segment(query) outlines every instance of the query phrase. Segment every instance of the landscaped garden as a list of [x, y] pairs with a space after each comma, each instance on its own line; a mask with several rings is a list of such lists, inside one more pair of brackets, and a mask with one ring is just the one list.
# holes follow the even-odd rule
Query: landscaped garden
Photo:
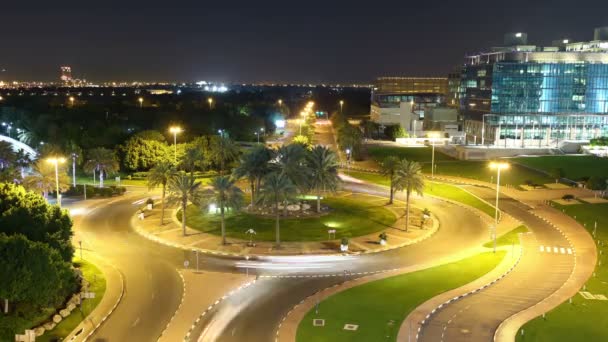
[[550, 173], [559, 168], [563, 170], [563, 177], [573, 180], [579, 180], [585, 177], [592, 177], [594, 176], [605, 177], [608, 169], [608, 158], [601, 158], [593, 156], [542, 156], [538, 157], [522, 157], [513, 159], [515, 162]]
[[[467, 284], [494, 269], [502, 260], [506, 252], [499, 251], [495, 254], [490, 252], [481, 254], [455, 262], [411, 273], [396, 276], [371, 282], [345, 290], [329, 297], [318, 305], [318, 314], [315, 309], [310, 310], [299, 324], [296, 341], [334, 342], [341, 341], [395, 341], [401, 324], [410, 312], [426, 301], [440, 294]], [[325, 319], [325, 326], [313, 326], [313, 319]], [[355, 324], [359, 327], [354, 331], [344, 330], [345, 324]]]
[[[378, 197], [357, 194], [348, 196], [323, 198], [322, 206], [327, 206], [328, 211], [320, 214], [304, 217], [295, 217], [300, 213], [296, 212], [289, 217], [281, 218], [281, 241], [321, 241], [328, 240], [328, 229], [336, 229], [335, 238], [360, 236], [380, 231], [393, 226], [397, 218], [393, 212], [386, 208], [386, 200]], [[275, 220], [273, 215], [264, 216], [248, 213], [242, 210], [234, 211], [226, 212], [226, 233], [228, 237], [243, 239], [251, 238], [246, 232], [251, 228], [256, 231], [255, 240], [273, 241], [275, 237]], [[220, 215], [215, 212], [203, 211], [199, 206], [191, 205], [187, 207], [187, 218], [186, 222], [189, 227], [211, 234], [220, 235]], [[177, 218], [181, 220], [181, 211]]]
[[[436, 150], [435, 153], [435, 175], [439, 177], [443, 175], [448, 176], [462, 177], [487, 182], [495, 183], [496, 171], [489, 168], [487, 161], [468, 161], [458, 160], [444, 154]], [[431, 173], [431, 167], [432, 149], [429, 147], [407, 147], [385, 146], [370, 146], [368, 149], [369, 156], [379, 164], [388, 156], [394, 156], [421, 163], [423, 172], [429, 174]], [[518, 186], [526, 183], [543, 184], [549, 183], [554, 181], [552, 178], [544, 174], [513, 163], [509, 169], [501, 173], [501, 185], [507, 185]]]
[[100, 270], [91, 263], [84, 261], [77, 261], [76, 265], [80, 270], [84, 278], [89, 283], [88, 291], [95, 293], [95, 297], [90, 299], [84, 299], [81, 306], [73, 311], [71, 315], [62, 320], [54, 329], [37, 338], [36, 341], [58, 341], [62, 340], [70, 334], [78, 325], [84, 319], [94, 310], [102, 299], [106, 288], [106, 282], [104, 277]]
[[[466, 191], [456, 186], [448, 184], [435, 182], [427, 182], [424, 193], [433, 196], [441, 197], [468, 205], [478, 209], [491, 216], [494, 216], [494, 207], [478, 198]], [[349, 176], [372, 183], [385, 186], [389, 186], [389, 179], [382, 175], [375, 173], [360, 172], [356, 171], [349, 172]]]
[[[576, 294], [572, 299], [572, 303], [566, 302], [546, 313], [545, 317], [539, 317], [523, 326], [524, 334], [518, 333], [516, 341], [608, 341], [608, 317], [606, 313], [608, 309], [608, 300], [594, 299], [587, 299], [580, 294]], [[595, 274], [587, 282], [585, 291], [594, 296], [608, 296], [608, 269], [605, 256], [607, 249], [606, 242], [608, 238], [608, 204], [579, 204], [575, 205], [555, 206], [584, 225], [591, 235], [596, 230], [595, 241], [604, 241], [598, 248], [598, 257], [601, 262], [595, 269]], [[597, 229], [594, 228], [597, 221]], [[601, 250], [604, 254], [599, 254]]]

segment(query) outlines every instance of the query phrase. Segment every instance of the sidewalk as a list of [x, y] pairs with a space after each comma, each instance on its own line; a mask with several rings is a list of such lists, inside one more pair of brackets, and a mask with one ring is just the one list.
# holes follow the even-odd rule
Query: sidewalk
[[243, 274], [239, 274], [211, 272], [198, 272], [194, 270], [181, 270], [180, 274], [184, 283], [184, 292], [180, 306], [163, 332], [157, 342], [164, 342], [183, 341], [190, 328], [200, 315], [202, 311], [212, 305], [220, 298], [224, 296], [230, 291], [237, 289], [255, 278], [254, 276], [246, 276]]
[[[195, 249], [205, 253], [237, 257], [248, 256], [278, 255], [329, 254], [345, 254], [340, 252], [340, 240], [315, 241], [311, 242], [281, 242], [281, 249], [276, 249], [272, 241], [255, 241], [255, 247], [248, 246], [248, 241], [228, 237], [228, 244], [222, 245], [220, 236], [201, 232], [186, 226], [186, 236], [183, 235], [181, 224], [175, 216], [175, 210], [165, 209], [165, 224], [160, 226], [160, 205], [156, 205], [154, 209], [146, 211], [144, 220], [140, 220], [135, 216], [130, 220], [137, 233], [147, 238], [169, 246], [191, 250]], [[403, 214], [405, 204], [396, 200], [394, 205], [385, 206], [396, 215], [397, 220], [392, 226], [384, 230], [388, 234], [387, 244], [383, 246], [379, 244], [378, 236], [380, 231], [362, 236], [349, 238], [349, 254], [353, 255], [379, 252], [402, 247], [419, 242], [433, 235], [439, 229], [439, 224], [434, 216], [426, 223], [424, 229], [420, 229], [420, 225], [413, 222], [420, 222], [420, 209], [415, 207], [410, 219], [410, 228], [406, 233], [401, 227], [405, 226]], [[378, 203], [385, 203], [387, 198], [377, 197]], [[363, 196], [372, 196], [368, 195], [357, 194]]]

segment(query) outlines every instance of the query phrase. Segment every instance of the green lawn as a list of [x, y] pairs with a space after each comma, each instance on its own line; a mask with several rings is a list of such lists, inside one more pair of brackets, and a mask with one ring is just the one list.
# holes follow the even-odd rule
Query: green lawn
[[608, 158], [602, 158], [591, 156], [542, 156], [540, 157], [522, 157], [513, 159], [517, 162], [534, 168], [549, 172], [557, 168], [563, 168], [565, 175], [565, 177], [574, 180], [578, 180], [584, 177], [599, 176], [606, 176], [608, 168]]
[[[524, 233], [528, 232], [527, 227], [521, 225], [504, 234], [497, 238], [497, 247], [515, 245], [519, 245], [520, 243], [518, 235], [520, 233]], [[488, 248], [493, 248], [493, 241], [489, 241], [482, 246]]]
[[[427, 146], [421, 147], [408, 147], [386, 146], [369, 146], [367, 150], [370, 157], [378, 162], [380, 162], [388, 156], [396, 156], [400, 158], [406, 158], [406, 159], [423, 163], [430, 163], [432, 160], [432, 148]], [[436, 149], [435, 154], [435, 161], [456, 160], [451, 157], [441, 153]]]
[[[430, 195], [444, 198], [459, 202], [476, 208], [493, 217], [494, 215], [494, 207], [476, 197], [462, 189], [456, 186], [444, 183], [430, 182], [427, 181], [426, 185], [425, 193]], [[379, 174], [353, 171], [348, 173], [352, 177], [373, 183], [385, 186], [389, 186], [388, 178]]]
[[[328, 239], [327, 229], [336, 229], [336, 238], [347, 237], [354, 237], [380, 231], [393, 225], [396, 220], [395, 215], [385, 207], [386, 202], [379, 198], [358, 194], [345, 197], [332, 197], [323, 199], [321, 204], [331, 207], [331, 213], [320, 217], [281, 219], [280, 224], [281, 241], [323, 241]], [[255, 240], [275, 241], [275, 219], [263, 217], [240, 212], [236, 214], [230, 213], [226, 215], [226, 226], [227, 236], [242, 239], [250, 238], [245, 232], [252, 227], [256, 232]], [[187, 223], [189, 227], [208, 233], [220, 235], [220, 214], [213, 214], [203, 213], [197, 206], [191, 205], [187, 209]], [[181, 219], [181, 213], [178, 213], [177, 217]]]
[[[546, 314], [546, 319], [539, 317], [524, 325], [524, 338], [519, 333], [516, 341], [608, 341], [608, 301], [585, 299], [578, 294], [573, 297], [572, 304], [566, 302]], [[604, 246], [598, 246], [598, 251], [603, 250], [603, 255], [598, 255], [603, 264], [595, 268], [596, 276], [590, 278], [586, 284], [587, 291], [593, 294], [602, 294], [608, 297], [608, 271], [607, 260], [605, 256], [608, 249], [605, 243], [608, 239], [608, 204], [579, 204], [581, 205], [555, 206], [561, 209], [581, 223], [586, 225], [588, 231], [592, 234], [595, 221], [597, 221], [597, 231], [596, 239], [604, 241]]]
[[76, 263], [79, 264], [85, 278], [90, 284], [89, 288], [91, 292], [95, 292], [95, 298], [91, 299], [85, 299], [81, 307], [74, 310], [71, 315], [61, 321], [52, 331], [46, 332], [43, 336], [36, 338], [36, 341], [51, 341], [60, 340], [64, 338], [77, 327], [79, 323], [91, 313], [101, 300], [105, 292], [106, 286], [105, 278], [99, 269], [89, 262], [84, 261], [80, 261]]
[[[395, 341], [400, 325], [410, 312], [425, 301], [449, 290], [457, 288], [471, 282], [495, 268], [507, 253], [500, 251], [495, 254], [489, 252], [441, 266], [375, 281], [352, 288], [331, 296], [320, 303], [318, 315], [314, 309], [310, 310], [299, 325], [297, 333], [297, 342], [378, 341]], [[311, 322], [315, 318], [325, 319], [325, 327], [314, 327]], [[350, 331], [342, 330], [345, 324], [359, 324], [358, 331]]]
[[[495, 182], [496, 172], [488, 167], [488, 161], [466, 161], [458, 160], [437, 151], [435, 151], [435, 174], [438, 176], [444, 175], [461, 177], [488, 182]], [[369, 146], [368, 151], [371, 158], [380, 163], [386, 156], [397, 156], [421, 163], [423, 172], [427, 174], [431, 174], [431, 157], [432, 151], [430, 147], [406, 147], [384, 146]], [[514, 164], [510, 169], [501, 173], [501, 185], [507, 184], [516, 186], [524, 184], [528, 181], [539, 184], [543, 184], [552, 182], [551, 178], [540, 172], [534, 171], [520, 165]], [[608, 168], [608, 160], [606, 160], [606, 168]]]

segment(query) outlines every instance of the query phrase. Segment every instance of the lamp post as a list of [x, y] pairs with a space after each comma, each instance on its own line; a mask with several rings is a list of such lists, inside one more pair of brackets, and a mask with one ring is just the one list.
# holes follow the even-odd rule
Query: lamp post
[[495, 212], [495, 223], [493, 231], [493, 252], [496, 253], [496, 246], [497, 242], [496, 239], [498, 220], [499, 207], [498, 206], [499, 200], [500, 178], [501, 170], [509, 168], [509, 164], [505, 162], [491, 162], [489, 166], [492, 169], [497, 169], [496, 185], [496, 189]]
[[297, 121], [299, 124], [299, 135], [302, 135], [302, 125], [303, 121], [302, 119], [298, 119]]
[[47, 159], [48, 162], [54, 164], [55, 170], [56, 191], [57, 197], [57, 203], [60, 208], [61, 206], [61, 195], [59, 191], [58, 169], [58, 165], [59, 163], [63, 163], [65, 162], [65, 158], [59, 157], [61, 158], [54, 157], [52, 158]]
[[71, 107], [75, 106], [74, 105], [75, 98], [72, 96], [70, 96], [69, 99]]
[[346, 152], [347, 156], [347, 173], [349, 173], [350, 169], [350, 163], [351, 153], [351, 149], [349, 148], [347, 148], [345, 152]]
[[169, 130], [174, 136], [174, 161], [176, 165], [177, 163], [177, 151], [176, 138], [177, 134], [182, 132], [182, 131], [181, 127], [177, 126], [171, 126]]
[[139, 97], [138, 100], [140, 107], [141, 108], [143, 108], [143, 104], [144, 100], [143, 97]]
[[428, 134], [429, 138], [431, 138], [432, 152], [432, 161], [431, 166], [432, 172], [431, 179], [434, 179], [434, 174], [435, 164], [434, 160], [435, 148], [435, 139], [439, 137], [439, 133], [435, 132], [433, 132]]
[[73, 183], [74, 189], [76, 186], [76, 173], [75, 175], [76, 169], [76, 158], [79, 156], [75, 153], [73, 153], [71, 154], [72, 160], [72, 167], [73, 179]]
[[213, 101], [213, 98], [209, 97], [207, 100], [207, 101], [209, 105], [209, 109], [212, 109], [214, 99]]
[[343, 114], [343, 109], [344, 101], [342, 100], [339, 101], [340, 107], [340, 114]]
[[253, 133], [257, 136], [257, 142], [259, 145], [260, 141], [259, 139], [260, 135], [259, 132], [258, 133], [257, 131]]

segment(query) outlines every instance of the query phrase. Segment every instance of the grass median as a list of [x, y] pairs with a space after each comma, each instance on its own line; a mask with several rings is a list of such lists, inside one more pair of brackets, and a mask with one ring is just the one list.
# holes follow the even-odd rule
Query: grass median
[[89, 283], [89, 292], [95, 292], [95, 298], [83, 300], [82, 305], [74, 310], [69, 316], [65, 318], [52, 330], [47, 332], [42, 336], [36, 338], [36, 341], [41, 341], [46, 342], [63, 340], [67, 336], [94, 310], [102, 299], [106, 288], [106, 282], [105, 278], [99, 269], [90, 262], [78, 260], [80, 261], [74, 263], [80, 267], [84, 277]]
[[[330, 213], [318, 217], [296, 218], [280, 218], [280, 231], [281, 241], [324, 241], [328, 239], [327, 230], [332, 229], [336, 230], [335, 238], [360, 236], [380, 231], [393, 226], [397, 219], [394, 213], [386, 208], [386, 200], [378, 197], [359, 194], [349, 196], [324, 198], [321, 204], [330, 207]], [[256, 231], [255, 240], [260, 241], [275, 241], [275, 220], [273, 216], [263, 217], [242, 212], [226, 214], [226, 234], [230, 237], [242, 239], [250, 239], [246, 232], [250, 227]], [[190, 205], [187, 209], [187, 225], [192, 228], [215, 235], [220, 235], [220, 215], [202, 212], [198, 206]], [[178, 212], [178, 219], [181, 219], [181, 212]]]
[[[505, 255], [505, 251], [499, 251], [495, 254], [490, 252], [481, 254], [455, 262], [411, 273], [396, 276], [371, 282], [345, 290], [329, 297], [319, 304], [319, 314], [313, 309], [307, 313], [298, 328], [296, 341], [300, 342], [379, 341], [395, 341], [401, 324], [408, 314], [418, 306], [428, 300], [440, 294], [467, 284], [489, 272], [499, 264]], [[325, 319], [325, 327], [315, 327], [312, 323], [315, 318]], [[356, 331], [343, 330], [345, 324], [355, 324], [359, 326]]]
[[[585, 299], [581, 294], [576, 294], [572, 299], [572, 303], [566, 302], [546, 313], [545, 318], [539, 317], [531, 321], [523, 326], [524, 334], [518, 333], [516, 341], [520, 342], [527, 341], [544, 342], [553, 341], [608, 341], [608, 317], [606, 313], [608, 309], [608, 301], [596, 299]], [[595, 273], [586, 283], [586, 291], [593, 295], [601, 295], [608, 296], [608, 270], [607, 261], [605, 256], [608, 250], [606, 243], [608, 239], [608, 204], [579, 204], [564, 206], [555, 206], [586, 226], [587, 230], [592, 234], [597, 221], [595, 241], [603, 241], [603, 245], [598, 245], [598, 255], [601, 265], [596, 266]], [[604, 251], [600, 255], [599, 251]]]
[[[444, 198], [465, 204], [478, 209], [492, 217], [494, 216], [495, 210], [493, 206], [457, 186], [443, 183], [431, 182], [426, 182], [425, 194]], [[390, 186], [388, 178], [379, 174], [354, 171], [350, 171], [347, 175], [367, 182], [385, 186]]]

